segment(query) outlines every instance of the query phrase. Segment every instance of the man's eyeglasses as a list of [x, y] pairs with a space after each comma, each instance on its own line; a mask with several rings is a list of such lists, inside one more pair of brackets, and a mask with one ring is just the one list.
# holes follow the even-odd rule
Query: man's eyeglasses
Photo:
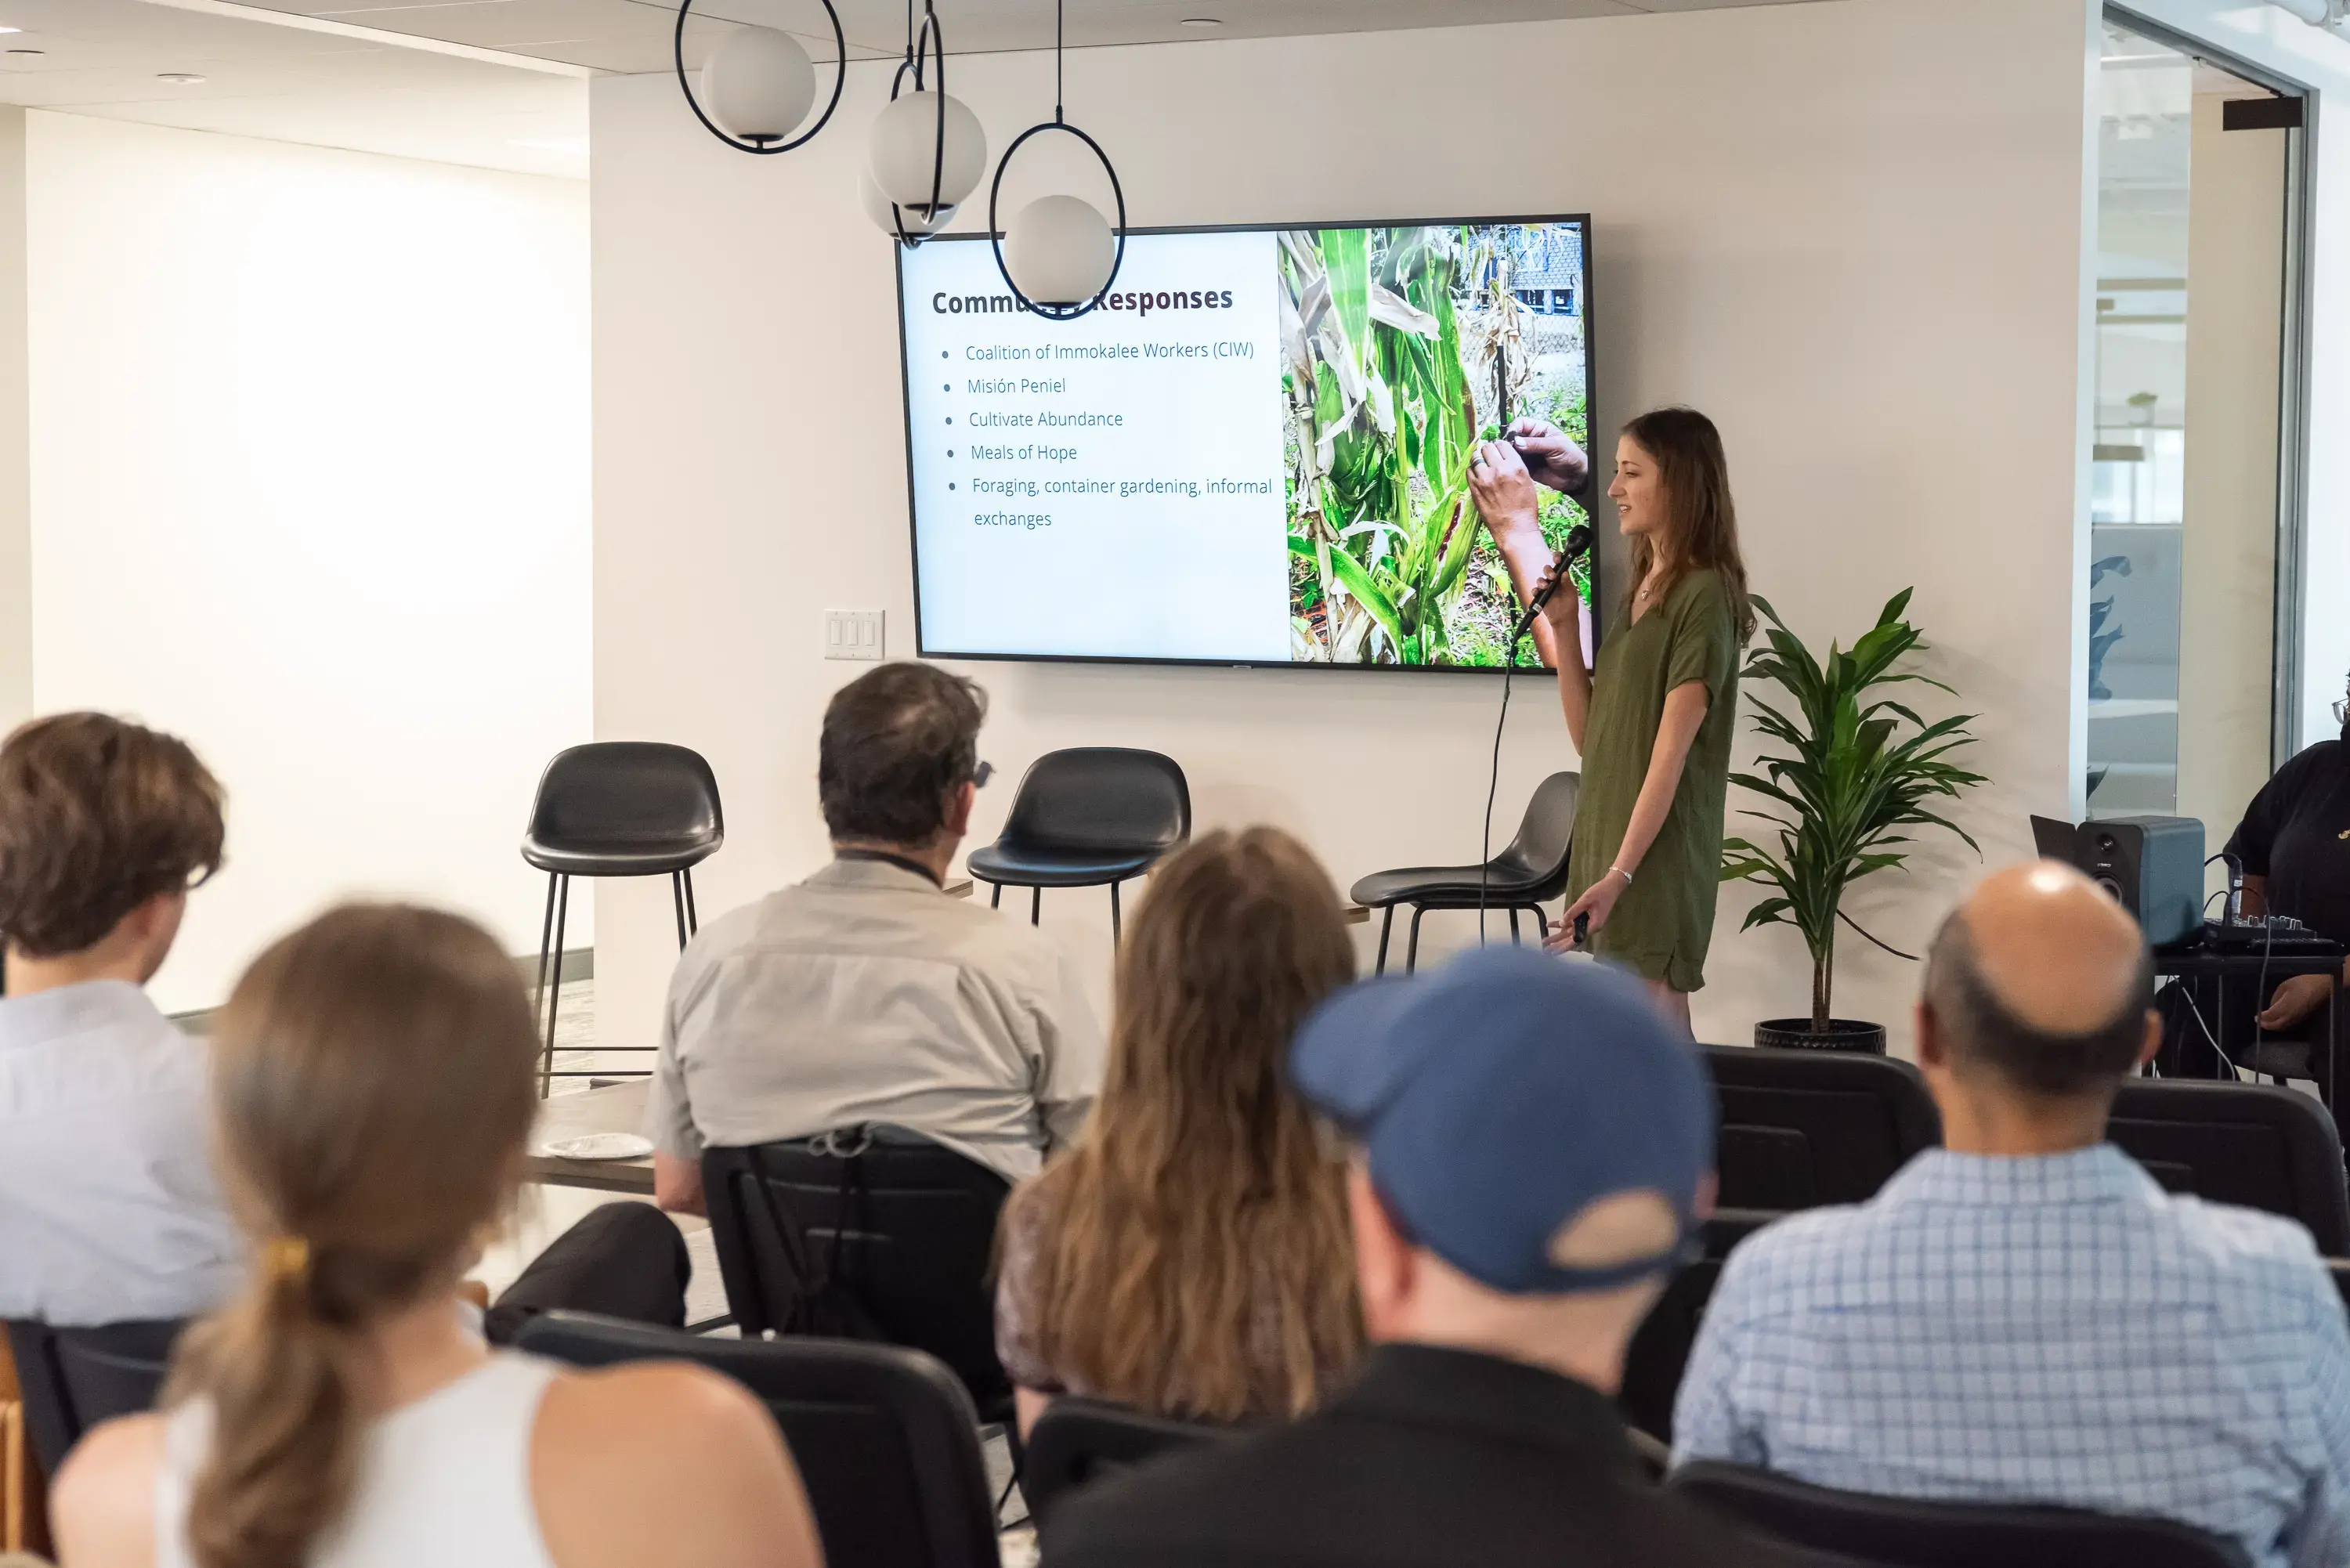
[[2350, 698], [2336, 700], [2331, 706], [2331, 711], [2337, 724], [2350, 724]]
[[986, 785], [994, 772], [992, 763], [983, 760], [977, 763], [971, 781], [975, 788], [981, 788]]

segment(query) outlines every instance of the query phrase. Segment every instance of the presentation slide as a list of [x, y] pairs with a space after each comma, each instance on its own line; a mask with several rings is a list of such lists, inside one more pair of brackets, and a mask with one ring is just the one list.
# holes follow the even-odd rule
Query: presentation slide
[[[899, 257], [920, 645], [925, 655], [1499, 669], [1518, 605], [1494, 544], [1467, 493], [1469, 459], [1509, 421], [1531, 417], [1587, 443], [1583, 222], [1541, 222], [1169, 232], [1131, 234], [1119, 275], [1096, 310], [1064, 323], [1020, 308], [984, 239], [935, 239]], [[1555, 549], [1586, 514], [1580, 498], [1543, 491], [1542, 528]], [[1515, 649], [1520, 666], [1539, 662], [1530, 637]]]

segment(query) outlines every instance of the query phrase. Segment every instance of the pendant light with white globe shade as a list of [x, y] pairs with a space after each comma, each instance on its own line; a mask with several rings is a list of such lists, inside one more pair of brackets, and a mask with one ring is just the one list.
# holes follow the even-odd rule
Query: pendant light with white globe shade
[[791, 134], [806, 117], [816, 97], [815, 67], [804, 47], [787, 32], [754, 25], [737, 28], [716, 44], [699, 72], [701, 91], [698, 97], [685, 69], [683, 44], [685, 27], [693, 0], [681, 0], [673, 39], [673, 61], [679, 86], [694, 115], [713, 136], [740, 151], [771, 155], [801, 147], [827, 125], [839, 101], [845, 82], [846, 47], [843, 27], [832, 0], [822, 0], [836, 38], [837, 79], [822, 114], [803, 133]]
[[[1073, 320], [1097, 307], [1121, 267], [1128, 223], [1122, 188], [1107, 153], [1088, 133], [1066, 121], [1062, 99], [1063, 2], [1055, 0], [1055, 104], [1054, 119], [1029, 127], [1004, 151], [991, 188], [988, 230], [1000, 272], [1024, 308], [1055, 320]], [[999, 225], [998, 212], [1004, 174], [1020, 147], [1035, 136], [1055, 131], [1076, 137], [1094, 153], [1107, 174], [1118, 206], [1115, 228], [1093, 205], [1076, 196], [1054, 193], [1033, 201], [1013, 216], [1008, 225]]]
[[[909, 247], [941, 229], [985, 174], [986, 139], [975, 113], [945, 91], [945, 59], [942, 33], [930, 0], [926, 0], [919, 32], [913, 26], [910, 2], [908, 51], [892, 81], [891, 100], [877, 117], [869, 135], [864, 182], [869, 182], [872, 197], [859, 192], [869, 215]], [[885, 213], [876, 208], [873, 196], [889, 210]]]

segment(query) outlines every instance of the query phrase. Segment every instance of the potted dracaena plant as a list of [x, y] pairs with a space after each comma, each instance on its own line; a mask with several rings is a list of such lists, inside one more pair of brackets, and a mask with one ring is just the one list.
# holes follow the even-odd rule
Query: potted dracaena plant
[[1775, 922], [1797, 926], [1814, 961], [1811, 1016], [1758, 1023], [1756, 1044], [1884, 1052], [1884, 1026], [1831, 1016], [1836, 929], [1839, 920], [1878, 947], [1910, 959], [1863, 929], [1839, 908], [1846, 888], [1862, 877], [1904, 865], [1915, 826], [1944, 827], [1981, 853], [1975, 840], [1932, 807], [1985, 780], [1949, 760], [1951, 753], [1974, 742], [1968, 713], [1929, 722], [1907, 706], [1872, 692], [1906, 681], [1952, 689], [1896, 663], [1926, 644], [1903, 617], [1912, 591], [1906, 588], [1885, 605], [1875, 626], [1846, 652], [1831, 643], [1825, 660], [1816, 659], [1763, 598], [1753, 602], [1768, 624], [1765, 645], [1751, 654], [1743, 674], [1749, 681], [1773, 680], [1793, 700], [1792, 713], [1752, 697], [1760, 732], [1787, 750], [1758, 758], [1758, 773], [1731, 774], [1731, 783], [1766, 798], [1773, 809], [1742, 810], [1778, 827], [1775, 850], [1739, 837], [1725, 838], [1721, 878], [1761, 883], [1776, 890], [1749, 911], [1742, 929]]

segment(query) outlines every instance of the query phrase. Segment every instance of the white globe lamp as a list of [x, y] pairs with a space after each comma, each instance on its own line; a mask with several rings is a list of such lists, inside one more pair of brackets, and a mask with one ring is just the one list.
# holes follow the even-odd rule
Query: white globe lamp
[[938, 233], [951, 222], [957, 209], [947, 205], [926, 219], [920, 211], [910, 208], [895, 209], [867, 171], [859, 171], [858, 190], [861, 208], [878, 228], [896, 238], [901, 233], [906, 238], [918, 239]]
[[727, 36], [709, 57], [701, 72], [701, 98], [711, 117], [727, 132], [747, 142], [761, 143], [785, 140], [806, 116], [816, 94], [814, 62], [795, 38], [778, 29], [745, 26]]
[[1054, 194], [1034, 201], [1014, 214], [1005, 228], [1003, 243], [1003, 264], [1013, 282], [1024, 297], [1047, 306], [1076, 306], [1098, 296], [1109, 284], [1117, 258], [1117, 241], [1108, 221], [1091, 204], [1072, 195]]
[[[930, 213], [935, 183], [938, 204], [944, 208], [957, 205], [975, 189], [984, 172], [986, 140], [976, 116], [961, 100], [935, 91], [919, 90], [904, 94], [889, 104], [875, 119], [868, 144], [868, 172], [881, 194], [918, 217]], [[940, 130], [941, 114], [944, 118], [944, 145], [941, 156]]]

